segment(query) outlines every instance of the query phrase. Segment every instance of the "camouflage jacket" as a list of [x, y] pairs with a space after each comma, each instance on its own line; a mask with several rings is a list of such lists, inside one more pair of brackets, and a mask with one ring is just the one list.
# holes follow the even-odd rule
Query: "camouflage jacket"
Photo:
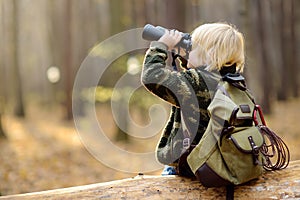
[[[211, 101], [214, 92], [220, 79], [219, 73], [209, 72], [202, 67], [180, 71], [169, 70], [166, 66], [166, 61], [168, 57], [167, 47], [162, 43], [153, 40], [145, 56], [142, 75], [141, 79], [144, 86], [153, 94], [166, 101], [172, 105], [171, 114], [162, 134], [161, 138], [157, 146], [156, 155], [159, 162], [166, 164], [176, 163], [176, 161], [181, 155], [183, 148], [182, 141], [187, 135], [182, 132], [187, 129], [193, 144], [197, 144], [200, 140], [209, 122], [209, 117], [207, 108]], [[182, 124], [182, 118], [184, 118], [184, 127]]]

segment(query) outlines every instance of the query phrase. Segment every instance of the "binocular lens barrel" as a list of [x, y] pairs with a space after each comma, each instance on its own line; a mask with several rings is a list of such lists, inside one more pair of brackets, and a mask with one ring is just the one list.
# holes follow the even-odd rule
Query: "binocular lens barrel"
[[165, 29], [161, 27], [156, 27], [150, 24], [146, 24], [148, 25], [145, 25], [142, 33], [142, 38], [149, 41], [155, 41], [159, 39], [165, 32]]
[[[164, 34], [166, 29], [160, 26], [154, 26], [150, 24], [146, 24], [144, 27], [142, 34], [142, 38], [149, 41], [156, 41], [160, 39]], [[187, 33], [182, 33], [183, 35], [183, 39], [176, 45], [178, 46], [187, 49], [191, 50], [191, 42], [190, 35]], [[186, 35], [188, 38], [189, 39], [185, 39]]]

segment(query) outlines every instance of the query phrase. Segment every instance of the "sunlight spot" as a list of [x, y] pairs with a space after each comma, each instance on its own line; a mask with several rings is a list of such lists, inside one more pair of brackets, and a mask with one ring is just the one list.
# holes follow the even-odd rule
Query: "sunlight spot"
[[49, 82], [53, 83], [57, 83], [60, 79], [60, 72], [59, 68], [55, 66], [52, 66], [48, 68], [47, 71], [47, 77], [49, 81]]
[[133, 57], [130, 57], [127, 61], [127, 70], [129, 74], [134, 75], [138, 74], [141, 70], [140, 64], [138, 59], [137, 58], [132, 56]]

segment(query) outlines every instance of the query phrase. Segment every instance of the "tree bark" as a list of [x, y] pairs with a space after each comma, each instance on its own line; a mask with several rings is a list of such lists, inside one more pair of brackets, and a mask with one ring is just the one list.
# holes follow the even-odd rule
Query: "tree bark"
[[179, 0], [167, 0], [166, 3], [166, 14], [165, 19], [167, 20], [166, 23], [167, 24], [166, 27], [172, 29], [174, 28], [180, 31], [185, 32], [185, 1]]
[[[32, 200], [47, 199], [57, 199], [61, 200], [66, 199], [128, 199], [132, 200], [149, 199], [210, 199], [225, 199], [226, 195], [226, 191], [225, 187], [215, 188], [204, 188], [199, 182], [176, 176], [148, 176], [140, 175], [133, 178], [131, 178], [103, 183], [60, 189], [17, 195], [0, 197], [0, 200], [8, 200], [12, 199], [16, 200], [20, 199], [24, 200], [28, 199]], [[261, 178], [240, 186], [236, 186], [234, 192], [234, 196], [239, 199], [277, 199], [290, 198], [288, 199], [300, 198], [300, 160], [291, 162], [287, 169], [271, 172], [265, 172]]]
[[272, 82], [270, 81], [266, 81], [267, 76], [268, 77], [272, 77], [272, 73], [270, 63], [270, 52], [268, 44], [268, 39], [269, 41], [268, 34], [269, 29], [268, 22], [268, 18], [267, 13], [268, 14], [270, 7], [269, 9], [270, 4], [266, 1], [254, 0], [256, 1], [252, 1], [255, 3], [255, 7], [257, 10], [256, 22], [257, 26], [257, 40], [258, 44], [257, 47], [257, 51], [259, 55], [261, 60], [260, 73], [260, 82], [262, 85], [263, 98], [261, 103], [265, 113], [267, 114], [271, 113], [271, 106], [272, 86]]
[[292, 74], [291, 72], [292, 89], [292, 93], [293, 97], [299, 97], [299, 86], [298, 79], [297, 81], [299, 71], [298, 68], [299, 68], [297, 62], [297, 46], [296, 27], [296, 22], [295, 0], [290, 0], [290, 14], [291, 32], [291, 68]]
[[282, 29], [281, 30], [281, 38], [282, 52], [282, 56], [283, 64], [281, 72], [281, 87], [278, 93], [278, 100], [287, 100], [291, 96], [297, 96], [297, 82], [297, 76], [298, 74], [296, 69], [295, 60], [296, 56], [295, 51], [296, 51], [295, 42], [295, 33], [293, 21], [294, 10], [293, 5], [293, 0], [281, 0], [281, 16], [280, 20]]
[[[5, 88], [4, 84], [1, 84], [0, 87], [0, 138], [6, 138], [6, 135], [3, 128], [2, 121], [2, 117], [4, 112], [5, 102]], [[0, 47], [1, 49], [5, 49], [5, 43], [4, 45], [5, 38], [4, 40], [5, 34], [5, 30], [4, 25], [5, 27], [4, 19], [4, 15], [3, 8], [4, 10], [3, 1], [0, 1], [0, 15], [2, 19], [0, 21], [0, 35], [1, 33], [2, 37], [0, 37]], [[4, 68], [5, 64], [4, 60], [5, 58], [4, 53], [0, 53], [0, 74], [1, 80], [5, 80], [5, 72]]]
[[2, 120], [2, 114], [0, 111], [0, 138], [7, 138], [7, 137], [4, 131], [3, 127], [2, 123], [3, 125]]
[[13, 61], [14, 79], [15, 94], [16, 100], [16, 104], [14, 110], [15, 115], [19, 117], [25, 117], [25, 110], [23, 100], [23, 92], [22, 88], [21, 79], [19, 59], [19, 49], [18, 43], [19, 35], [19, 9], [18, 5], [17, 0], [12, 0], [13, 6], [13, 40], [12, 49], [13, 55], [12, 61]]
[[65, 6], [66, 11], [65, 13], [65, 17], [66, 29], [64, 37], [65, 50], [64, 67], [65, 87], [65, 91], [66, 97], [65, 101], [66, 113], [66, 118], [67, 120], [71, 120], [73, 118], [72, 107], [72, 66], [72, 47], [73, 49], [72, 42], [72, 4], [71, 0], [67, 0]]

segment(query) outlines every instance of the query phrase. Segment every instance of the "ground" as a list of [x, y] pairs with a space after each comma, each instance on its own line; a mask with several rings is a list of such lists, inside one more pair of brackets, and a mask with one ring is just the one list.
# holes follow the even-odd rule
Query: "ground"
[[[122, 173], [104, 166], [89, 153], [82, 144], [72, 121], [67, 122], [62, 119], [62, 114], [59, 109], [54, 115], [49, 112], [43, 111], [36, 108], [31, 108], [32, 110], [26, 119], [20, 119], [7, 115], [3, 118], [4, 126], [8, 136], [8, 140], [0, 140], [0, 189], [1, 195], [17, 194], [66, 187], [102, 182], [135, 176], [137, 174]], [[273, 115], [266, 117], [268, 125], [275, 132], [282, 137], [289, 147], [291, 152], [291, 160], [300, 160], [299, 141], [300, 143], [300, 124], [298, 118], [300, 109], [300, 100], [297, 99], [286, 102], [275, 103], [273, 107]], [[159, 174], [159, 170], [151, 174]], [[52, 110], [57, 108], [49, 108]], [[109, 120], [109, 117], [104, 118]]]

